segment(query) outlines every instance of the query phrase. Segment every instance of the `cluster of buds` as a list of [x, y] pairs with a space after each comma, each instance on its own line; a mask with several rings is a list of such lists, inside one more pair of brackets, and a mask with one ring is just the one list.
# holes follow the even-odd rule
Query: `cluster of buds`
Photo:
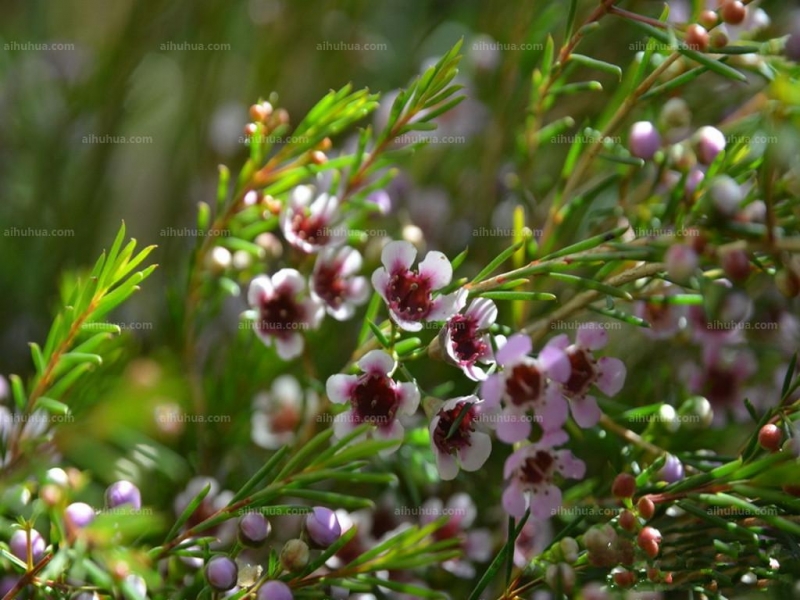
[[251, 105], [249, 112], [252, 121], [245, 126], [244, 131], [245, 135], [250, 136], [258, 134], [265, 134], [275, 130], [278, 127], [289, 123], [289, 116], [287, 110], [280, 108], [274, 109], [271, 103], [267, 101], [263, 101], [259, 103]]

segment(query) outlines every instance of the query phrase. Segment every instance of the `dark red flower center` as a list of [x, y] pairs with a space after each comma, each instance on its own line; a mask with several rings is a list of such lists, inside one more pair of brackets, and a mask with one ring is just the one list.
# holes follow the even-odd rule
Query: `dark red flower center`
[[548, 480], [551, 467], [555, 461], [551, 454], [543, 450], [539, 450], [532, 456], [527, 458], [520, 468], [521, 479], [526, 483], [536, 485]]
[[264, 333], [280, 337], [292, 334], [296, 324], [303, 320], [303, 307], [297, 303], [291, 291], [279, 291], [272, 297], [261, 303], [260, 310], [260, 317], [257, 323], [258, 330]]
[[292, 216], [291, 227], [297, 237], [306, 242], [313, 245], [324, 245], [327, 241], [329, 237], [326, 230], [324, 219], [317, 215], [309, 215], [299, 212]]
[[737, 378], [728, 370], [714, 366], [710, 366], [706, 372], [703, 390], [703, 394], [712, 404], [721, 405], [730, 404], [735, 397], [738, 385]]
[[[477, 416], [475, 412], [474, 404], [460, 402], [453, 408], [449, 410], [443, 410], [439, 412], [439, 420], [433, 434], [433, 440], [436, 446], [442, 453], [452, 455], [463, 448], [471, 445], [471, 435], [475, 430], [475, 423]], [[467, 404], [471, 404], [450, 436], [451, 430]]]
[[337, 264], [328, 264], [320, 263], [313, 276], [314, 291], [327, 305], [336, 308], [340, 307], [344, 302], [346, 297], [347, 287], [345, 279], [340, 276], [340, 271], [341, 265]]
[[429, 280], [421, 275], [407, 270], [394, 272], [389, 283], [387, 297], [394, 311], [409, 320], [423, 320], [432, 310], [431, 287]]
[[485, 353], [487, 349], [487, 345], [477, 334], [477, 324], [474, 319], [459, 314], [450, 319], [447, 326], [449, 330], [451, 340], [452, 348], [459, 361], [470, 364], [474, 362]]
[[352, 401], [355, 424], [370, 423], [379, 426], [388, 426], [394, 421], [399, 405], [399, 396], [388, 376], [378, 374], [363, 376], [354, 391], [354, 397]]
[[563, 384], [564, 390], [573, 396], [578, 397], [583, 396], [591, 385], [597, 378], [597, 372], [595, 366], [595, 362], [586, 350], [579, 347], [572, 347], [567, 350], [567, 354], [571, 367], [571, 374], [569, 380]]
[[300, 420], [300, 413], [295, 407], [280, 403], [270, 414], [270, 420], [271, 430], [276, 433], [284, 433], [294, 431]]
[[527, 363], [521, 363], [513, 367], [510, 374], [506, 379], [506, 393], [513, 404], [519, 406], [536, 401], [540, 398], [544, 381], [543, 373], [533, 364]]

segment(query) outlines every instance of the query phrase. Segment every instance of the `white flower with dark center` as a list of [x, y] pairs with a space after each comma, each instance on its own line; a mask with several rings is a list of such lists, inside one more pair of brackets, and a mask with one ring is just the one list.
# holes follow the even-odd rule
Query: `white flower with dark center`
[[352, 248], [346, 246], [341, 248], [323, 248], [317, 257], [311, 279], [311, 294], [314, 299], [324, 304], [327, 312], [336, 320], [343, 321], [352, 317], [356, 306], [363, 304], [369, 297], [369, 286], [365, 277], [353, 276], [361, 269], [362, 258], [359, 252]]

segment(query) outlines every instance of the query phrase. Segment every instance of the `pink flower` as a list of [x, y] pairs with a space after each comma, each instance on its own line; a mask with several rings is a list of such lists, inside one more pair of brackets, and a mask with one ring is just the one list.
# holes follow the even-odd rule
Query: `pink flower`
[[567, 420], [569, 408], [561, 393], [559, 382], [567, 382], [570, 376], [570, 364], [565, 352], [551, 343], [547, 344], [535, 359], [528, 356], [532, 349], [531, 339], [526, 334], [515, 334], [496, 352], [496, 359], [503, 371], [488, 378], [482, 385], [482, 395], [489, 409], [495, 408], [502, 400], [503, 408], [502, 413], [498, 415], [496, 427], [498, 438], [507, 443], [513, 443], [528, 438], [532, 431], [531, 420], [536, 421], [545, 432], [559, 430]]
[[569, 399], [573, 417], [578, 425], [583, 428], [592, 427], [600, 420], [601, 412], [594, 396], [587, 394], [593, 385], [607, 396], [614, 396], [622, 389], [626, 376], [625, 364], [617, 358], [605, 357], [598, 360], [594, 358], [593, 351], [603, 348], [608, 342], [607, 331], [598, 324], [586, 322], [578, 330], [575, 343], [570, 346], [567, 336], [563, 334], [553, 339], [551, 343], [565, 351], [571, 366], [570, 377], [560, 385], [563, 393]]
[[432, 251], [428, 253], [415, 272], [410, 269], [416, 258], [417, 252], [411, 243], [404, 241], [392, 241], [383, 248], [381, 259], [384, 267], [376, 269], [372, 276], [373, 286], [387, 304], [392, 318], [405, 331], [421, 331], [423, 321], [445, 321], [464, 307], [467, 294], [466, 290], [459, 290], [450, 294], [433, 297], [433, 292], [448, 285], [452, 278], [452, 267], [446, 256], [440, 252]]
[[292, 443], [295, 438], [295, 433], [303, 421], [305, 415], [313, 414], [318, 404], [318, 398], [314, 390], [309, 390], [306, 394], [296, 379], [290, 375], [281, 375], [273, 381], [269, 392], [259, 392], [254, 399], [253, 406], [254, 411], [251, 420], [251, 439], [257, 445], [263, 448], [275, 450], [285, 445]]
[[502, 504], [507, 513], [517, 518], [523, 517], [527, 509], [530, 509], [532, 517], [538, 520], [544, 520], [556, 513], [562, 502], [561, 490], [554, 483], [555, 476], [559, 474], [562, 478], [581, 479], [585, 476], [585, 464], [574, 456], [569, 450], [554, 450], [546, 443], [539, 442], [522, 448], [511, 455], [506, 461], [504, 468], [504, 478], [511, 480], [502, 497]]
[[278, 355], [286, 361], [301, 355], [304, 345], [303, 335], [298, 331], [317, 328], [324, 315], [324, 308], [311, 298], [303, 298], [306, 286], [304, 278], [295, 269], [283, 269], [271, 276], [258, 276], [251, 282], [248, 293], [248, 302], [253, 310], [251, 315], [254, 319], [256, 333], [266, 346], [271, 346], [274, 341]]
[[337, 198], [326, 193], [321, 194], [315, 198], [313, 187], [301, 185], [294, 189], [280, 217], [280, 224], [284, 237], [289, 244], [306, 253], [313, 253], [328, 245], [335, 245], [343, 243], [346, 238], [345, 230], [330, 227], [338, 218], [339, 214], [338, 208], [339, 202]]
[[[466, 471], [476, 471], [485, 463], [491, 453], [491, 437], [486, 433], [478, 430], [481, 416], [478, 410], [480, 402], [476, 396], [463, 396], [446, 401], [431, 420], [429, 427], [431, 443], [440, 477], [444, 480], [453, 480], [461, 467]], [[463, 409], [467, 411], [451, 434], [450, 433]]]
[[445, 355], [449, 362], [461, 368], [465, 375], [474, 381], [481, 381], [487, 378], [486, 372], [476, 363], [493, 363], [494, 359], [490, 336], [486, 331], [495, 321], [497, 317], [497, 307], [493, 301], [485, 298], [479, 298], [472, 301], [464, 314], [457, 314], [450, 318], [440, 332], [440, 341], [445, 351]]
[[366, 423], [374, 424], [376, 437], [388, 440], [393, 439], [402, 441], [404, 434], [404, 427], [397, 419], [400, 414], [412, 415], [416, 412], [420, 399], [419, 392], [415, 384], [410, 382], [404, 383], [395, 382], [391, 376], [398, 365], [391, 356], [382, 350], [374, 350], [367, 353], [357, 364], [363, 373], [359, 375], [336, 374], [327, 379], [326, 390], [330, 401], [336, 404], [350, 403], [350, 410], [336, 416], [333, 424], [335, 435], [341, 438], [360, 425]]
[[336, 320], [343, 321], [351, 318], [355, 310], [355, 306], [363, 304], [367, 299], [370, 291], [365, 277], [352, 277], [360, 270], [362, 263], [362, 258], [359, 252], [352, 248], [346, 246], [338, 249], [332, 248], [323, 248], [317, 257], [311, 279], [311, 292], [312, 298], [325, 305], [326, 311]]
[[[713, 425], [722, 426], [730, 415], [737, 421], [746, 421], [750, 416], [743, 401], [745, 397], [744, 383], [758, 371], [758, 363], [752, 352], [746, 348], [727, 348], [711, 355], [704, 351], [704, 358], [702, 368], [693, 363], [686, 365], [682, 371], [682, 376], [688, 380], [688, 387], [692, 393], [704, 396], [711, 404], [714, 410]], [[750, 400], [756, 402], [757, 396], [750, 396]]]

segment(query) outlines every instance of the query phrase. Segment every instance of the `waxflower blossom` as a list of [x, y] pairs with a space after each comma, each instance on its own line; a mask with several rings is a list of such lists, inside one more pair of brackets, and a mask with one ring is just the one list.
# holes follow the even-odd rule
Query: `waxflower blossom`
[[313, 187], [301, 185], [294, 189], [280, 217], [280, 226], [286, 241], [291, 245], [306, 253], [315, 253], [325, 246], [342, 244], [346, 238], [344, 229], [332, 227], [339, 215], [339, 202], [337, 198], [326, 193], [321, 194], [315, 197]]
[[251, 440], [260, 447], [275, 450], [294, 441], [297, 429], [303, 421], [304, 416], [315, 412], [320, 401], [314, 389], [304, 390], [296, 378], [290, 375], [281, 375], [274, 380], [268, 392], [264, 391], [257, 393], [252, 402], [253, 412], [251, 419]]
[[[476, 396], [463, 396], [446, 401], [431, 420], [429, 427], [431, 443], [440, 477], [444, 480], [453, 480], [461, 467], [466, 471], [476, 471], [485, 463], [491, 453], [491, 437], [486, 433], [479, 430], [481, 417], [479, 410], [480, 402]], [[467, 411], [459, 422], [458, 420], [463, 410]], [[455, 429], [451, 432], [455, 424]]]
[[400, 241], [391, 241], [384, 247], [381, 257], [383, 267], [376, 270], [372, 276], [372, 285], [387, 304], [392, 318], [405, 331], [421, 331], [423, 321], [444, 321], [456, 314], [465, 306], [467, 293], [465, 289], [448, 294], [433, 297], [433, 292], [448, 285], [452, 278], [452, 265], [442, 252], [430, 251], [419, 265], [417, 271], [412, 271], [411, 267], [417, 257], [417, 251], [410, 242]]
[[366, 278], [352, 276], [360, 270], [362, 263], [362, 258], [360, 253], [354, 249], [346, 246], [341, 248], [324, 248], [318, 255], [310, 281], [311, 295], [313, 299], [324, 305], [327, 313], [337, 320], [343, 321], [352, 317], [355, 311], [355, 306], [364, 304], [368, 298], [370, 290]]
[[333, 423], [334, 432], [337, 437], [341, 438], [360, 425], [366, 423], [376, 425], [375, 436], [387, 440], [394, 439], [399, 441], [403, 440], [404, 428], [397, 418], [402, 414], [411, 415], [417, 410], [420, 400], [419, 391], [413, 382], [395, 382], [391, 377], [398, 364], [391, 356], [382, 350], [369, 351], [357, 364], [363, 373], [359, 375], [336, 374], [327, 379], [326, 390], [330, 401], [336, 404], [350, 403], [350, 410], [336, 416]]
[[293, 269], [282, 269], [270, 277], [261, 275], [252, 280], [248, 293], [248, 302], [253, 310], [256, 333], [268, 348], [274, 343], [278, 356], [284, 360], [289, 360], [301, 355], [305, 342], [300, 331], [310, 328], [314, 329], [318, 327], [324, 315], [324, 307], [311, 298], [303, 298], [306, 286], [305, 280], [299, 272]]
[[560, 430], [567, 419], [569, 410], [558, 383], [568, 382], [570, 375], [570, 363], [565, 352], [551, 343], [544, 347], [536, 359], [528, 356], [532, 349], [530, 336], [518, 334], [509, 338], [496, 354], [496, 359], [503, 371], [489, 377], [482, 385], [482, 395], [489, 409], [496, 409], [502, 401], [502, 412], [497, 417], [497, 437], [507, 443], [513, 443], [530, 437], [532, 429], [531, 421], [535, 420], [545, 432]]
[[603, 348], [608, 342], [607, 331], [594, 323], [582, 324], [578, 330], [575, 343], [570, 345], [567, 336], [563, 334], [550, 341], [554, 346], [562, 349], [567, 355], [571, 368], [569, 377], [561, 385], [562, 392], [569, 399], [572, 415], [578, 425], [583, 428], [592, 427], [600, 420], [601, 412], [595, 397], [588, 393], [593, 384], [607, 396], [615, 396], [621, 389], [626, 379], [626, 369], [624, 363], [617, 358], [603, 357], [598, 360], [594, 358], [593, 351]]
[[502, 505], [507, 513], [517, 518], [522, 518], [529, 508], [534, 519], [544, 520], [551, 517], [561, 505], [562, 499], [561, 491], [554, 483], [555, 476], [559, 474], [562, 478], [583, 479], [587, 467], [567, 449], [555, 450], [548, 444], [536, 443], [524, 447], [510, 455], [504, 466], [504, 478], [509, 480], [509, 484], [502, 496]]
[[495, 304], [491, 299], [479, 298], [472, 301], [466, 311], [462, 314], [457, 314], [450, 318], [440, 332], [440, 343], [444, 348], [446, 359], [453, 364], [460, 367], [466, 376], [475, 381], [481, 381], [487, 378], [486, 371], [477, 365], [478, 361], [485, 364], [494, 362], [490, 336], [486, 331], [495, 322], [498, 312]]

